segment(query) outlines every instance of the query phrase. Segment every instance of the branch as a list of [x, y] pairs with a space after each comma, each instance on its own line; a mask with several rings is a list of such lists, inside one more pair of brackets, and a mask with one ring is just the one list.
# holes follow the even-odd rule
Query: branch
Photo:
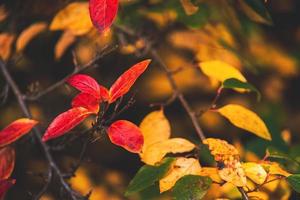
[[[82, 199], [81, 195], [74, 191], [70, 186], [64, 179], [63, 174], [58, 167], [53, 158], [50, 152], [48, 145], [42, 141], [42, 135], [40, 129], [36, 126], [33, 130], [34, 135], [39, 143], [43, 150], [47, 160], [50, 167], [56, 175], [57, 175], [62, 186], [69, 194], [72, 200], [75, 200]], [[32, 115], [27, 106], [24, 100], [23, 95], [20, 90], [13, 78], [11, 76], [6, 67], [6, 65], [1, 59], [0, 62], [0, 68], [3, 75], [13, 92], [24, 115], [28, 118], [32, 118]], [[48, 181], [50, 180], [52, 176], [52, 171], [48, 177]], [[45, 189], [43, 189], [44, 191], [45, 193]]]
[[67, 79], [71, 77], [73, 75], [81, 72], [93, 66], [98, 60], [102, 58], [106, 55], [110, 53], [116, 49], [116, 46], [110, 49], [106, 50], [109, 47], [105, 47], [102, 49], [102, 53], [99, 54], [94, 58], [86, 64], [82, 66], [78, 66], [76, 60], [74, 61], [75, 65], [73, 72], [72, 72], [66, 76], [62, 79], [58, 81], [50, 86], [48, 88], [44, 89], [36, 94], [30, 95], [24, 95], [22, 96], [24, 100], [32, 101], [36, 101], [37, 100], [43, 96], [51, 92], [57, 88], [65, 83]]

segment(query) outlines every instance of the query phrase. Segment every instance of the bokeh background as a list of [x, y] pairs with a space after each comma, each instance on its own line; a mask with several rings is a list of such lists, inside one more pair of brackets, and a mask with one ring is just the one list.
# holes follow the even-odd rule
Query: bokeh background
[[[300, 2], [296, 0], [269, 0], [264, 3], [272, 19], [272, 26], [268, 20], [260, 18], [242, 6], [241, 1], [220, 0], [210, 1], [194, 1], [198, 8], [195, 15], [187, 16], [179, 0], [122, 0], [116, 24], [130, 26], [139, 34], [151, 41], [169, 68], [174, 70], [180, 69], [175, 76], [177, 83], [195, 110], [204, 109], [210, 104], [216, 93], [217, 85], [213, 83], [196, 68], [198, 62], [215, 59], [223, 60], [240, 69], [251, 83], [257, 87], [262, 94], [262, 100], [258, 103], [254, 94], [242, 94], [226, 89], [216, 105], [221, 106], [230, 102], [244, 105], [260, 114], [267, 124], [272, 134], [273, 142], [266, 142], [229, 124], [226, 120], [213, 113], [204, 114], [199, 120], [207, 137], [216, 137], [225, 139], [236, 145], [242, 153], [244, 160], [250, 161], [262, 159], [268, 146], [296, 158], [300, 158], [300, 142], [299, 138], [300, 126], [300, 80], [299, 73], [300, 43]], [[114, 50], [96, 62], [95, 66], [84, 71], [106, 86], [110, 86], [118, 76], [132, 65], [145, 58], [151, 58], [146, 54], [142, 54], [146, 46], [143, 40], [128, 39], [117, 33], [114, 27], [102, 34], [91, 28], [83, 33], [71, 33], [66, 30], [50, 30], [50, 25], [55, 15], [74, 1], [64, 0], [0, 0], [0, 54], [8, 63], [9, 69], [22, 91], [30, 94], [42, 90], [71, 73], [74, 67], [73, 56], [75, 54], [79, 64], [85, 64], [105, 48]], [[111, 144], [107, 137], [103, 136], [89, 145], [83, 162], [77, 173], [76, 178], [71, 179], [72, 187], [83, 193], [87, 193], [93, 188], [92, 199], [125, 199], [123, 193], [128, 183], [142, 164], [138, 156]], [[30, 135], [15, 143], [16, 153], [16, 165], [13, 176], [18, 182], [7, 194], [6, 199], [29, 199], [40, 190], [44, 183], [43, 174], [47, 168], [43, 153]], [[163, 71], [154, 62], [135, 85], [133, 91], [137, 92], [135, 105], [119, 117], [139, 124], [145, 115], [158, 107], [151, 107], [150, 104], [163, 102], [171, 96], [172, 91]], [[76, 92], [65, 84], [52, 92], [29, 104], [35, 119], [39, 119], [41, 128], [45, 129], [56, 115], [68, 109]], [[197, 142], [198, 138], [188, 117], [179, 102], [175, 102], [165, 108], [165, 113], [172, 125], [172, 137], [181, 136]], [[68, 170], [78, 157], [82, 147], [82, 140], [77, 140], [65, 146], [61, 152], [52, 152], [62, 169]], [[0, 109], [0, 128], [23, 116], [13, 95], [11, 91]], [[53, 184], [42, 200], [60, 199], [60, 188]], [[276, 188], [272, 188], [268, 199], [284, 199], [281, 193], [276, 195]], [[31, 26], [38, 24], [37, 28], [30, 30], [22, 41], [18, 41], [18, 37]], [[91, 120], [87, 120], [82, 126], [72, 132], [79, 132], [91, 126]], [[296, 199], [300, 197], [293, 193], [285, 199]], [[5, 88], [5, 83], [1, 75], [0, 89]], [[299, 169], [283, 162], [296, 173]], [[214, 198], [213, 194], [209, 194], [207, 198]], [[59, 138], [53, 145], [60, 143]], [[289, 192], [285, 187], [284, 191]]]

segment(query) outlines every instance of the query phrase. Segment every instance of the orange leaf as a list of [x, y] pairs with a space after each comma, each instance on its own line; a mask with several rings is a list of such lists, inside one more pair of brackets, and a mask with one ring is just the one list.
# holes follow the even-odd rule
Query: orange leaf
[[60, 37], [55, 45], [54, 52], [55, 59], [58, 60], [63, 56], [66, 51], [76, 40], [76, 36], [69, 30], [67, 30], [63, 32], [63, 33]]
[[30, 131], [38, 122], [34, 120], [25, 118], [21, 118], [13, 122], [1, 131], [0, 132], [0, 147], [2, 147], [11, 143], [17, 140], [24, 135]]
[[148, 59], [138, 63], [133, 66], [128, 70], [121, 75], [115, 82], [112, 86], [109, 91], [109, 97], [110, 95], [109, 103], [113, 103], [114, 101], [128, 92], [134, 83], [137, 79], [146, 69], [151, 61], [152, 60]]
[[96, 80], [91, 77], [87, 75], [82, 74], [78, 74], [69, 78], [67, 81], [70, 85], [74, 87], [80, 91], [84, 93], [88, 93], [88, 94], [92, 95], [98, 99], [100, 98], [100, 91], [99, 86]]
[[99, 85], [100, 94], [102, 102], [103, 101], [108, 101], [109, 97], [109, 93], [107, 88], [101, 85]]
[[0, 149], [0, 180], [9, 178], [14, 168], [15, 162], [15, 151], [13, 147], [8, 146]]
[[47, 26], [48, 25], [44, 22], [38, 22], [31, 25], [21, 32], [21, 33], [18, 38], [16, 42], [16, 51], [19, 52], [25, 49], [25, 48], [30, 41], [36, 36], [45, 30], [46, 30]]
[[61, 136], [72, 129], [80, 123], [91, 114], [92, 114], [92, 112], [85, 108], [81, 107], [75, 107], [57, 116], [52, 122], [49, 126], [44, 135], [42, 139], [45, 142], [51, 139]]
[[112, 143], [122, 147], [131, 152], [136, 153], [140, 152], [142, 148], [144, 141], [143, 136], [140, 130], [136, 125], [131, 122], [124, 120], [119, 120], [110, 125], [108, 129], [108, 135]]
[[0, 198], [1, 200], [4, 196], [6, 192], [10, 187], [14, 185], [16, 181], [14, 180], [16, 179], [3, 179], [5, 180], [0, 180]]
[[93, 96], [89, 94], [85, 93], [81, 93], [74, 97], [72, 101], [72, 106], [73, 108], [77, 107], [81, 107], [85, 108], [90, 111], [94, 113], [98, 113], [99, 109], [99, 99], [97, 99]]

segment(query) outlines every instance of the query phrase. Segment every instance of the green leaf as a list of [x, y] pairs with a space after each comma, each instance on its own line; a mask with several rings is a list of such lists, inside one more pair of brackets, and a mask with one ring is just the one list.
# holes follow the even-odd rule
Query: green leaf
[[159, 197], [160, 195], [159, 185], [157, 181], [155, 184], [141, 191], [139, 194], [140, 199], [146, 200], [150, 200], [157, 199], [158, 195]]
[[291, 175], [286, 178], [288, 182], [291, 186], [296, 192], [300, 193], [300, 174], [293, 174], [295, 175]]
[[133, 179], [131, 181], [125, 193], [125, 196], [128, 196], [132, 194], [143, 190], [153, 185], [157, 181], [161, 179], [168, 171], [175, 158], [165, 158], [161, 165], [157, 166], [144, 165], [137, 173]]
[[175, 200], [199, 200], [203, 198], [207, 191], [210, 187], [212, 183], [212, 180], [208, 177], [193, 175], [188, 175], [183, 177], [178, 180], [173, 188], [172, 193], [173, 196]]
[[243, 1], [247, 4], [246, 5], [250, 7], [255, 13], [261, 17], [261, 19], [257, 19], [248, 9], [244, 8], [245, 14], [251, 19], [258, 22], [264, 23], [270, 25], [272, 25], [273, 24], [272, 19], [264, 4], [262, 0], [241, 0]]
[[231, 79], [226, 79], [223, 83], [222, 87], [225, 88], [233, 89], [236, 88], [241, 89], [245, 89], [255, 92], [257, 95], [257, 100], [260, 101], [261, 97], [261, 95], [259, 91], [252, 85], [246, 82], [243, 82], [239, 80], [234, 78], [229, 78]]

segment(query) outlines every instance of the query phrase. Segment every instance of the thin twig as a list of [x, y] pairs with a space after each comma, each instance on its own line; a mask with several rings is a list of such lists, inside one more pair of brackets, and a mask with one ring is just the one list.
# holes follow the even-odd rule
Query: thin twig
[[82, 66], [75, 66], [73, 71], [62, 79], [56, 82], [47, 88], [43, 90], [36, 94], [30, 95], [23, 95], [22, 98], [28, 101], [35, 101], [42, 97], [43, 96], [51, 92], [57, 88], [65, 83], [67, 79], [71, 77], [73, 75], [81, 72], [93, 66], [98, 60], [102, 58], [106, 55], [110, 53], [116, 49], [116, 47], [112, 47], [114, 48], [108, 49], [106, 52], [104, 47], [101, 54], [98, 55], [86, 64]]

